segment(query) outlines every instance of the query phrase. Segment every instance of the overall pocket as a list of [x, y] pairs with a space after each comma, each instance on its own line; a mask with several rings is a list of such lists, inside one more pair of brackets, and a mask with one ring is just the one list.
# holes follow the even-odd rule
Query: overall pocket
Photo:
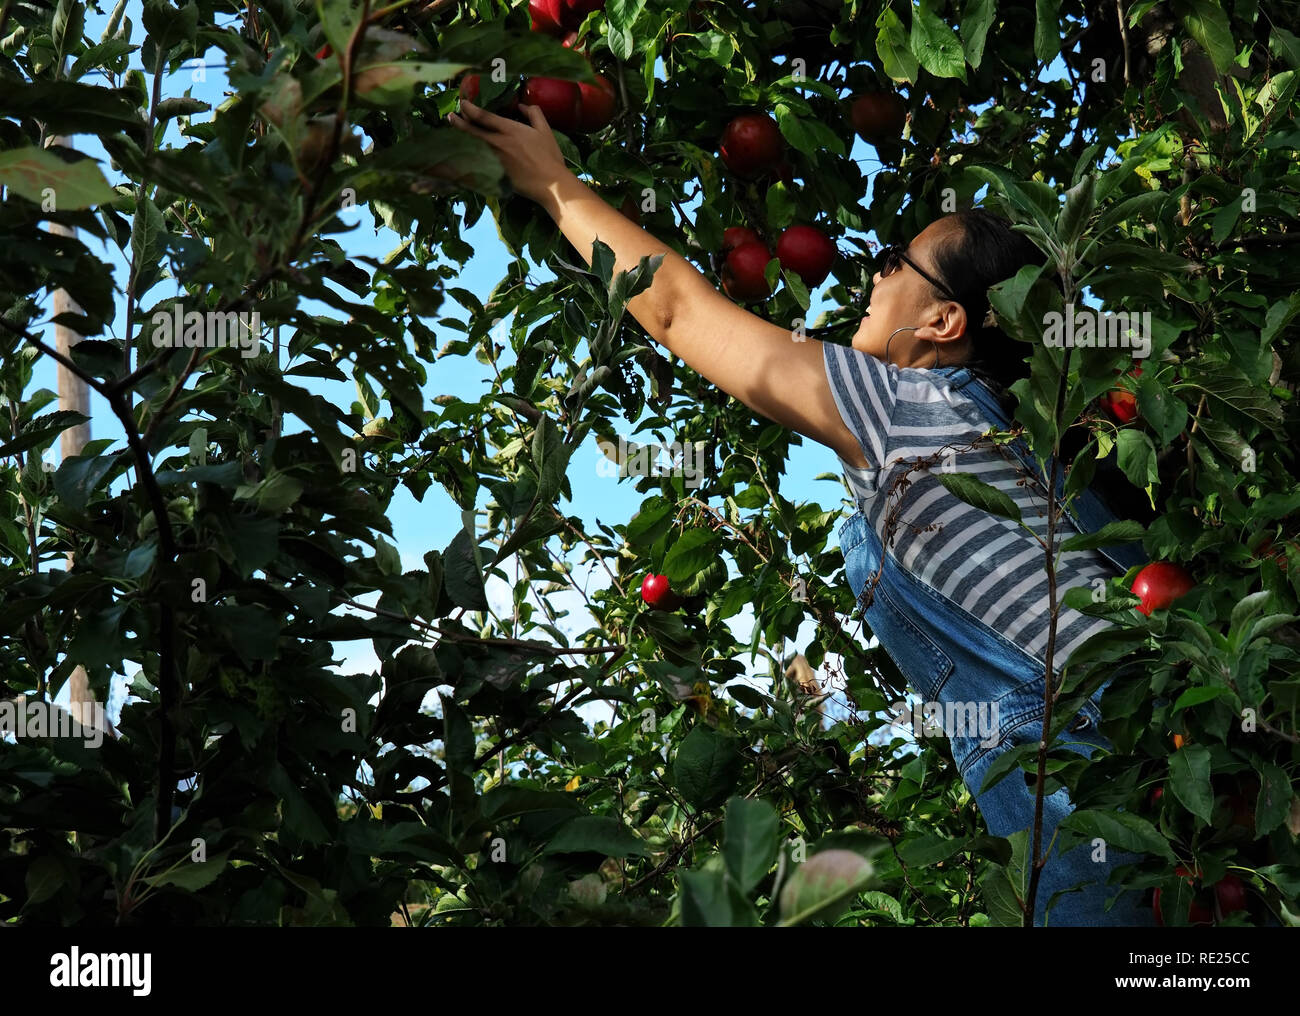
[[937, 701], [942, 688], [954, 671], [954, 663], [912, 618], [895, 603], [882, 582], [876, 586], [872, 605], [865, 610], [865, 620], [913, 689], [925, 701]]
[[[997, 736], [994, 744], [975, 738], [954, 738], [952, 745], [954, 757], [964, 780], [972, 767], [992, 751], [1000, 752], [1015, 746], [1038, 742], [1042, 736], [1042, 723], [1044, 712], [1044, 679], [1036, 677], [1008, 691], [995, 700]], [[1099, 733], [1101, 713], [1094, 699], [1088, 699], [1057, 738], [1056, 744], [1089, 757], [1098, 747], [1109, 749], [1111, 744]], [[976, 793], [979, 787], [971, 787], [971, 793]]]

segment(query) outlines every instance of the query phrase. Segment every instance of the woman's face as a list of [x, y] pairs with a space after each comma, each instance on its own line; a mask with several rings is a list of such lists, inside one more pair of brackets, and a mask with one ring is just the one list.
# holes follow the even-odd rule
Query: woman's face
[[[970, 340], [965, 336], [966, 313], [959, 303], [937, 295], [932, 284], [906, 262], [902, 262], [888, 277], [882, 277], [878, 269], [874, 276], [868, 309], [853, 337], [852, 347], [884, 360], [888, 343], [888, 361], [902, 367], [933, 367], [937, 348], [941, 366], [964, 362], [970, 354]], [[950, 219], [942, 218], [930, 224], [907, 245], [905, 255], [927, 273], [947, 285], [953, 285], [942, 277], [936, 265], [935, 250], [961, 228]], [[894, 332], [906, 325], [908, 330]]]

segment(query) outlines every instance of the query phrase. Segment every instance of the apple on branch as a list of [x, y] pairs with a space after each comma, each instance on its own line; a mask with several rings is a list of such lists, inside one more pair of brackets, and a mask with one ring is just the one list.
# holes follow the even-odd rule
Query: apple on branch
[[800, 276], [806, 286], [813, 287], [821, 284], [829, 273], [834, 260], [835, 246], [826, 235], [814, 227], [803, 225], [797, 225], [786, 229], [778, 240], [775, 253], [783, 268]]
[[723, 161], [732, 172], [744, 177], [749, 177], [774, 168], [783, 160], [784, 142], [776, 123], [772, 118], [763, 114], [743, 114], [732, 119], [725, 128], [720, 141], [720, 151]]

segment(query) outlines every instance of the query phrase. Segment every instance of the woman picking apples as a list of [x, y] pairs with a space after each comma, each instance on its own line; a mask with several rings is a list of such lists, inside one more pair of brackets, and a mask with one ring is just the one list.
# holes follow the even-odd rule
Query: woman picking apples
[[[524, 105], [529, 123], [514, 122], [464, 101], [452, 123], [492, 145], [517, 192], [539, 202], [584, 257], [598, 236], [616, 255], [615, 271], [632, 269], [644, 255], [664, 255], [652, 285], [627, 305], [649, 335], [713, 383], [763, 416], [831, 447], [841, 460], [858, 509], [840, 531], [847, 576], [873, 632], [924, 701], [976, 704], [989, 711], [997, 728], [992, 738], [968, 729], [948, 731], [954, 759], [993, 833], [1004, 837], [1033, 823], [1034, 793], [1016, 773], [980, 794], [986, 770], [1009, 748], [1041, 738], [1049, 615], [1042, 546], [1031, 532], [955, 498], [917, 458], [975, 475], [1011, 496], [1034, 533], [1046, 533], [1046, 493], [1023, 446], [1000, 449], [981, 438], [991, 427], [1007, 428], [1007, 386], [1027, 371], [1022, 352], [986, 319], [988, 288], [1042, 257], [1035, 246], [1000, 219], [980, 211], [951, 214], [930, 224], [905, 247], [887, 250], [850, 348], [814, 340], [794, 342], [792, 333], [734, 304], [680, 255], [624, 217], [570, 172], [540, 110]], [[1051, 911], [1053, 925], [1151, 925], [1153, 915], [1132, 890], [1105, 909], [1116, 890], [1104, 885], [1110, 869], [1136, 858], [1111, 848], [1104, 863], [1094, 863], [1088, 846], [1049, 859], [1039, 883], [1035, 924], [1043, 924], [1047, 903], [1057, 891], [1082, 884], [1084, 891], [1064, 894]], [[1130, 549], [1063, 553], [1057, 576], [1061, 590], [1118, 575], [1135, 562]], [[1055, 664], [1109, 623], [1062, 607], [1057, 625]], [[1111, 746], [1098, 734], [1100, 689], [1071, 722], [1064, 740], [1072, 750], [1088, 754]], [[1100, 526], [1114, 517], [1088, 492], [1060, 528], [1059, 539]], [[1044, 844], [1072, 806], [1064, 788], [1044, 799]]]

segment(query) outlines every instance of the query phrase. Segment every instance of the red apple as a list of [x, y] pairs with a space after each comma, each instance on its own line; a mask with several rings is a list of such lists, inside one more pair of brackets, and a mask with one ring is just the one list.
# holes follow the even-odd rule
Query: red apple
[[579, 35], [577, 31], [569, 31], [564, 37], [561, 44], [566, 48], [573, 48], [578, 39]]
[[564, 28], [575, 29], [579, 26], [589, 13], [603, 9], [605, 5], [605, 0], [558, 0], [558, 5], [560, 9], [560, 22]]
[[521, 100], [525, 104], [536, 105], [541, 109], [549, 125], [555, 129], [569, 134], [576, 129], [580, 120], [582, 96], [577, 84], [571, 81], [552, 78], [539, 77], [526, 79]]
[[1229, 873], [1220, 881], [1214, 885], [1214, 891], [1219, 910], [1220, 916], [1225, 916], [1230, 913], [1247, 909], [1247, 895], [1246, 886], [1236, 874]]
[[[1137, 400], [1134, 393], [1126, 389], [1118, 387], [1103, 395], [1100, 399], [1101, 405], [1120, 423], [1129, 423], [1138, 416]], [[1141, 367], [1135, 367], [1128, 375], [1132, 377], [1137, 377], [1141, 375], [1142, 371]]]
[[558, 36], [565, 32], [562, 24], [563, 10], [561, 0], [529, 0], [529, 11], [532, 31], [539, 31]]
[[732, 172], [742, 176], [752, 176], [777, 165], [781, 159], [784, 143], [775, 121], [763, 114], [745, 114], [732, 119], [724, 130], [720, 143], [720, 151], [724, 162]]
[[753, 302], [767, 298], [771, 291], [765, 276], [766, 265], [771, 259], [771, 253], [764, 244], [757, 242], [745, 242], [730, 251], [724, 261], [722, 271], [723, 288], [730, 297], [741, 302]]
[[1155, 609], [1165, 609], [1195, 586], [1195, 579], [1186, 571], [1178, 565], [1166, 562], [1155, 562], [1145, 567], [1136, 575], [1131, 588], [1132, 592], [1140, 598], [1141, 602], [1137, 609], [1148, 617]]
[[906, 122], [906, 105], [896, 93], [874, 92], [855, 97], [850, 107], [849, 116], [856, 132], [864, 140], [874, 145], [884, 141], [896, 140], [900, 138]]
[[[1281, 570], [1286, 571], [1289, 564], [1286, 547], [1278, 547], [1270, 534], [1255, 552], [1255, 556], [1259, 558], [1271, 557]], [[1296, 549], [1300, 552], [1300, 545], [1295, 541], [1287, 541], [1286, 546]]]
[[820, 230], [809, 226], [792, 226], [783, 232], [777, 243], [776, 254], [783, 268], [797, 273], [808, 287], [817, 286], [827, 277], [834, 259], [835, 246]]
[[653, 609], [662, 610], [675, 610], [681, 603], [681, 598], [670, 589], [669, 581], [665, 575], [651, 573], [646, 575], [642, 582], [641, 593], [644, 602]]
[[616, 104], [615, 95], [612, 85], [604, 76], [596, 74], [596, 84], [579, 83], [580, 101], [580, 109], [578, 126], [581, 131], [595, 131], [605, 126], [612, 120]]
[[758, 233], [749, 227], [735, 226], [724, 229], [722, 251], [725, 255], [744, 243], [762, 243], [761, 238]]
[[476, 74], [467, 74], [462, 78], [459, 88], [460, 97], [476, 104], [480, 93], [480, 75]]
[[[1214, 923], [1214, 917], [1210, 910], [1193, 899], [1190, 904], [1188, 914], [1188, 922], [1193, 925], [1209, 925]], [[1175, 874], [1184, 878], [1188, 885], [1194, 887], [1201, 874], [1199, 867], [1194, 875], [1183, 866], [1179, 865], [1175, 869]], [[1153, 902], [1153, 911], [1156, 925], [1163, 927], [1163, 919], [1160, 911], [1161, 889], [1157, 888], [1154, 893]]]
[[[1212, 925], [1214, 918], [1210, 910], [1196, 901], [1191, 901], [1188, 913], [1188, 922], [1192, 925]], [[1163, 928], [1164, 924], [1160, 909], [1161, 889], [1157, 888], [1154, 892], [1153, 903], [1153, 912], [1156, 925]]]

